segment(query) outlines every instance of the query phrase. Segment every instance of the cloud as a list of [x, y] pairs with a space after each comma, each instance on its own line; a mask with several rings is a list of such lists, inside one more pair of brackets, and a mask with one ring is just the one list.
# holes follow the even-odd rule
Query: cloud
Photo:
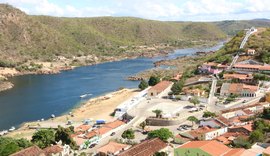
[[0, 0], [0, 2], [8, 3], [17, 7], [30, 14], [39, 15], [63, 16], [72, 17], [83, 17], [106, 16], [130, 16], [160, 20], [192, 20], [194, 21], [211, 20], [242, 19], [259, 18], [270, 18], [270, 0], [218, 0], [220, 1], [212, 0], [142, 0], [79, 0], [75, 1], [71, 0], [6, 0]]

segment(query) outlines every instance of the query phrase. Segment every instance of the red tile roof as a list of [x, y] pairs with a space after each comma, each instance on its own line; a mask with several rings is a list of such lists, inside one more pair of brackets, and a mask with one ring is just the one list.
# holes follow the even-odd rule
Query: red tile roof
[[241, 156], [245, 151], [245, 149], [241, 148], [234, 148], [236, 149], [231, 149], [229, 152], [224, 155], [225, 156]]
[[112, 153], [112, 154], [122, 151], [122, 150], [127, 148], [131, 145], [122, 144], [110, 141], [109, 143], [97, 149], [98, 152], [101, 152], [106, 154], [108, 153]]
[[186, 143], [179, 147], [180, 148], [198, 148], [208, 153], [213, 156], [219, 156], [225, 154], [230, 151], [230, 148], [219, 142], [214, 140], [210, 140], [212, 141], [193, 141]]
[[156, 90], [154, 91], [161, 92], [165, 90], [165, 89], [169, 87], [172, 83], [173, 82], [167, 81], [162, 81], [160, 82], [154, 86], [149, 89], [149, 91]]
[[125, 124], [125, 122], [119, 120], [115, 120], [115, 121], [104, 124], [102, 127], [106, 127], [114, 129], [120, 126]]
[[54, 146], [50, 146], [42, 150], [47, 154], [47, 155], [61, 153], [63, 150], [63, 148], [58, 145], [52, 145]]
[[235, 64], [234, 67], [237, 68], [249, 68], [259, 70], [270, 70], [270, 66], [268, 65], [259, 65], [245, 64]]
[[244, 74], [224, 74], [223, 77], [225, 79], [230, 79], [234, 78], [242, 80], [248, 79], [252, 79], [254, 77]]
[[75, 132], [84, 132], [90, 129], [92, 127], [89, 125], [81, 125], [75, 128]]
[[12, 156], [45, 156], [45, 152], [37, 146], [35, 145], [33, 146], [32, 146], [17, 152], [11, 155]]
[[154, 153], [159, 151], [167, 147], [167, 144], [158, 138], [154, 138], [154, 139], [147, 140], [142, 142], [119, 154], [119, 156], [152, 156]]
[[270, 146], [266, 148], [263, 152], [263, 154], [265, 154], [270, 155]]

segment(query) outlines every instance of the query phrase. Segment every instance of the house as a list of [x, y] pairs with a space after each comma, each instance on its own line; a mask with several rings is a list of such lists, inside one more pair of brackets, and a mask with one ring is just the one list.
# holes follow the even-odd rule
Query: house
[[82, 132], [87, 132], [90, 128], [91, 130], [91, 126], [89, 125], [83, 125], [85, 124], [79, 126], [74, 129], [75, 133]]
[[134, 155], [141, 156], [151, 156], [155, 154], [157, 152], [163, 151], [167, 151], [167, 144], [160, 139], [158, 138], [152, 138], [154, 139], [146, 140], [144, 141], [136, 145], [135, 145], [127, 150], [120, 153], [118, 156], [136, 156]]
[[217, 119], [219, 118], [209, 118], [211, 119], [200, 120], [199, 126], [202, 127], [207, 126], [213, 128], [219, 128], [228, 126], [228, 125], [219, 120]]
[[197, 155], [214, 156], [220, 156], [224, 155], [230, 151], [232, 150], [232, 149], [221, 143], [217, 141], [213, 140], [209, 141], [191, 141], [179, 146], [176, 150], [175, 148], [175, 155]]
[[256, 53], [255, 49], [249, 49], [246, 51], [246, 55], [255, 55], [255, 51]]
[[63, 147], [59, 145], [54, 145], [47, 147], [44, 149], [42, 150], [47, 154], [45, 155], [56, 156], [65, 156], [70, 155], [71, 149], [69, 145], [64, 145]]
[[114, 156], [120, 153], [121, 152], [126, 150], [130, 148], [132, 146], [128, 145], [119, 143], [111, 141], [109, 143], [97, 149], [98, 155], [101, 156]]
[[206, 126], [193, 130], [191, 130], [191, 131], [179, 134], [180, 135], [184, 137], [189, 138], [195, 140], [211, 140], [227, 132], [227, 127], [223, 127], [216, 129], [218, 128], [213, 128]]
[[191, 96], [196, 96], [200, 97], [205, 95], [205, 90], [196, 88], [194, 89], [184, 88], [183, 91], [186, 95]]
[[201, 73], [212, 74], [217, 74], [221, 72], [228, 67], [225, 65], [220, 64], [213, 62], [205, 62], [207, 63], [203, 63], [199, 68], [199, 70]]
[[226, 145], [230, 144], [234, 140], [240, 136], [248, 137], [247, 136], [245, 133], [239, 132], [227, 132], [221, 135], [214, 139]]
[[13, 154], [10, 155], [12, 156], [46, 156], [46, 154], [43, 150], [38, 147], [39, 146], [33, 145], [35, 146], [32, 146], [17, 152]]
[[148, 97], [159, 97], [163, 96], [163, 95], [166, 91], [170, 91], [170, 89], [173, 83], [169, 81], [162, 81], [160, 82], [154, 86], [149, 89], [148, 92]]
[[259, 88], [258, 86], [242, 84], [243, 83], [223, 83], [220, 91], [220, 95], [223, 96], [227, 96], [235, 94], [236, 95], [244, 97], [256, 97], [259, 92], [258, 89]]
[[249, 135], [253, 130], [252, 125], [253, 127], [253, 123], [248, 123], [248, 124], [237, 126], [230, 127], [228, 130], [230, 132], [239, 132], [243, 133], [247, 135]]
[[239, 80], [237, 81], [241, 83], [254, 84], [255, 82], [255, 80], [254, 80], [252, 75], [250, 74], [240, 74], [235, 73], [231, 74], [223, 74], [223, 78], [226, 80], [230, 80], [234, 79]]
[[252, 72], [261, 72], [270, 73], [270, 65], [266, 65], [250, 64], [241, 64], [237, 63], [239, 64], [235, 64], [232, 69], [236, 71]]

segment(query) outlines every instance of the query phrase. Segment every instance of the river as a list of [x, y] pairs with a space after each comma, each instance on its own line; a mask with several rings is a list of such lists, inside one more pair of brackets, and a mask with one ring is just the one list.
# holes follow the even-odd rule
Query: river
[[140, 72], [154, 67], [153, 62], [163, 59], [172, 59], [180, 56], [191, 55], [198, 51], [207, 51], [219, 49], [224, 43], [220, 43], [214, 47], [199, 49], [195, 48], [179, 49], [165, 57], [145, 58], [128, 59], [120, 61], [110, 62], [89, 66], [79, 67], [69, 71], [64, 71], [59, 74], [53, 75], [26, 75], [10, 78], [10, 80], [15, 86], [14, 88], [0, 93], [0, 130], [7, 129], [13, 126], [18, 126], [24, 122], [38, 120], [42, 118], [47, 119], [51, 114], [60, 115], [67, 112], [84, 101], [80, 97], [80, 95], [88, 93], [92, 94], [88, 99], [102, 95], [116, 90], [121, 87], [132, 88], [137, 88], [139, 81], [126, 81], [125, 78]]

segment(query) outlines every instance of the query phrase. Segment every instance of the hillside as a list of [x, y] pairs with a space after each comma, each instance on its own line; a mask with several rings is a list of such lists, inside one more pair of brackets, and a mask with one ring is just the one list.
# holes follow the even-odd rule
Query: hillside
[[256, 27], [270, 27], [270, 20], [266, 19], [255, 19], [253, 20], [240, 20], [238, 21], [234, 20], [230, 20], [218, 22], [214, 22], [220, 29], [229, 35], [233, 35], [232, 36], [238, 33], [239, 31], [250, 28], [253, 26]]
[[[8, 5], [2, 4], [0, 6], [0, 55], [0, 64], [7, 66], [16, 66], [29, 60], [52, 61], [57, 56], [64, 56], [68, 58], [75, 56], [85, 56], [93, 54], [100, 56], [104, 55], [113, 56], [117, 56], [126, 55], [126, 51], [134, 51], [134, 46], [160, 44], [168, 44], [166, 45], [181, 47], [194, 45], [194, 41], [198, 41], [202, 40], [209, 41], [214, 41], [226, 38], [225, 35], [218, 27], [211, 23], [200, 23], [198, 27], [193, 23], [165, 22], [126, 17], [109, 17], [87, 18], [65, 18], [42, 16], [30, 16], [19, 10]], [[121, 46], [129, 46], [125, 49], [118, 48]]]

